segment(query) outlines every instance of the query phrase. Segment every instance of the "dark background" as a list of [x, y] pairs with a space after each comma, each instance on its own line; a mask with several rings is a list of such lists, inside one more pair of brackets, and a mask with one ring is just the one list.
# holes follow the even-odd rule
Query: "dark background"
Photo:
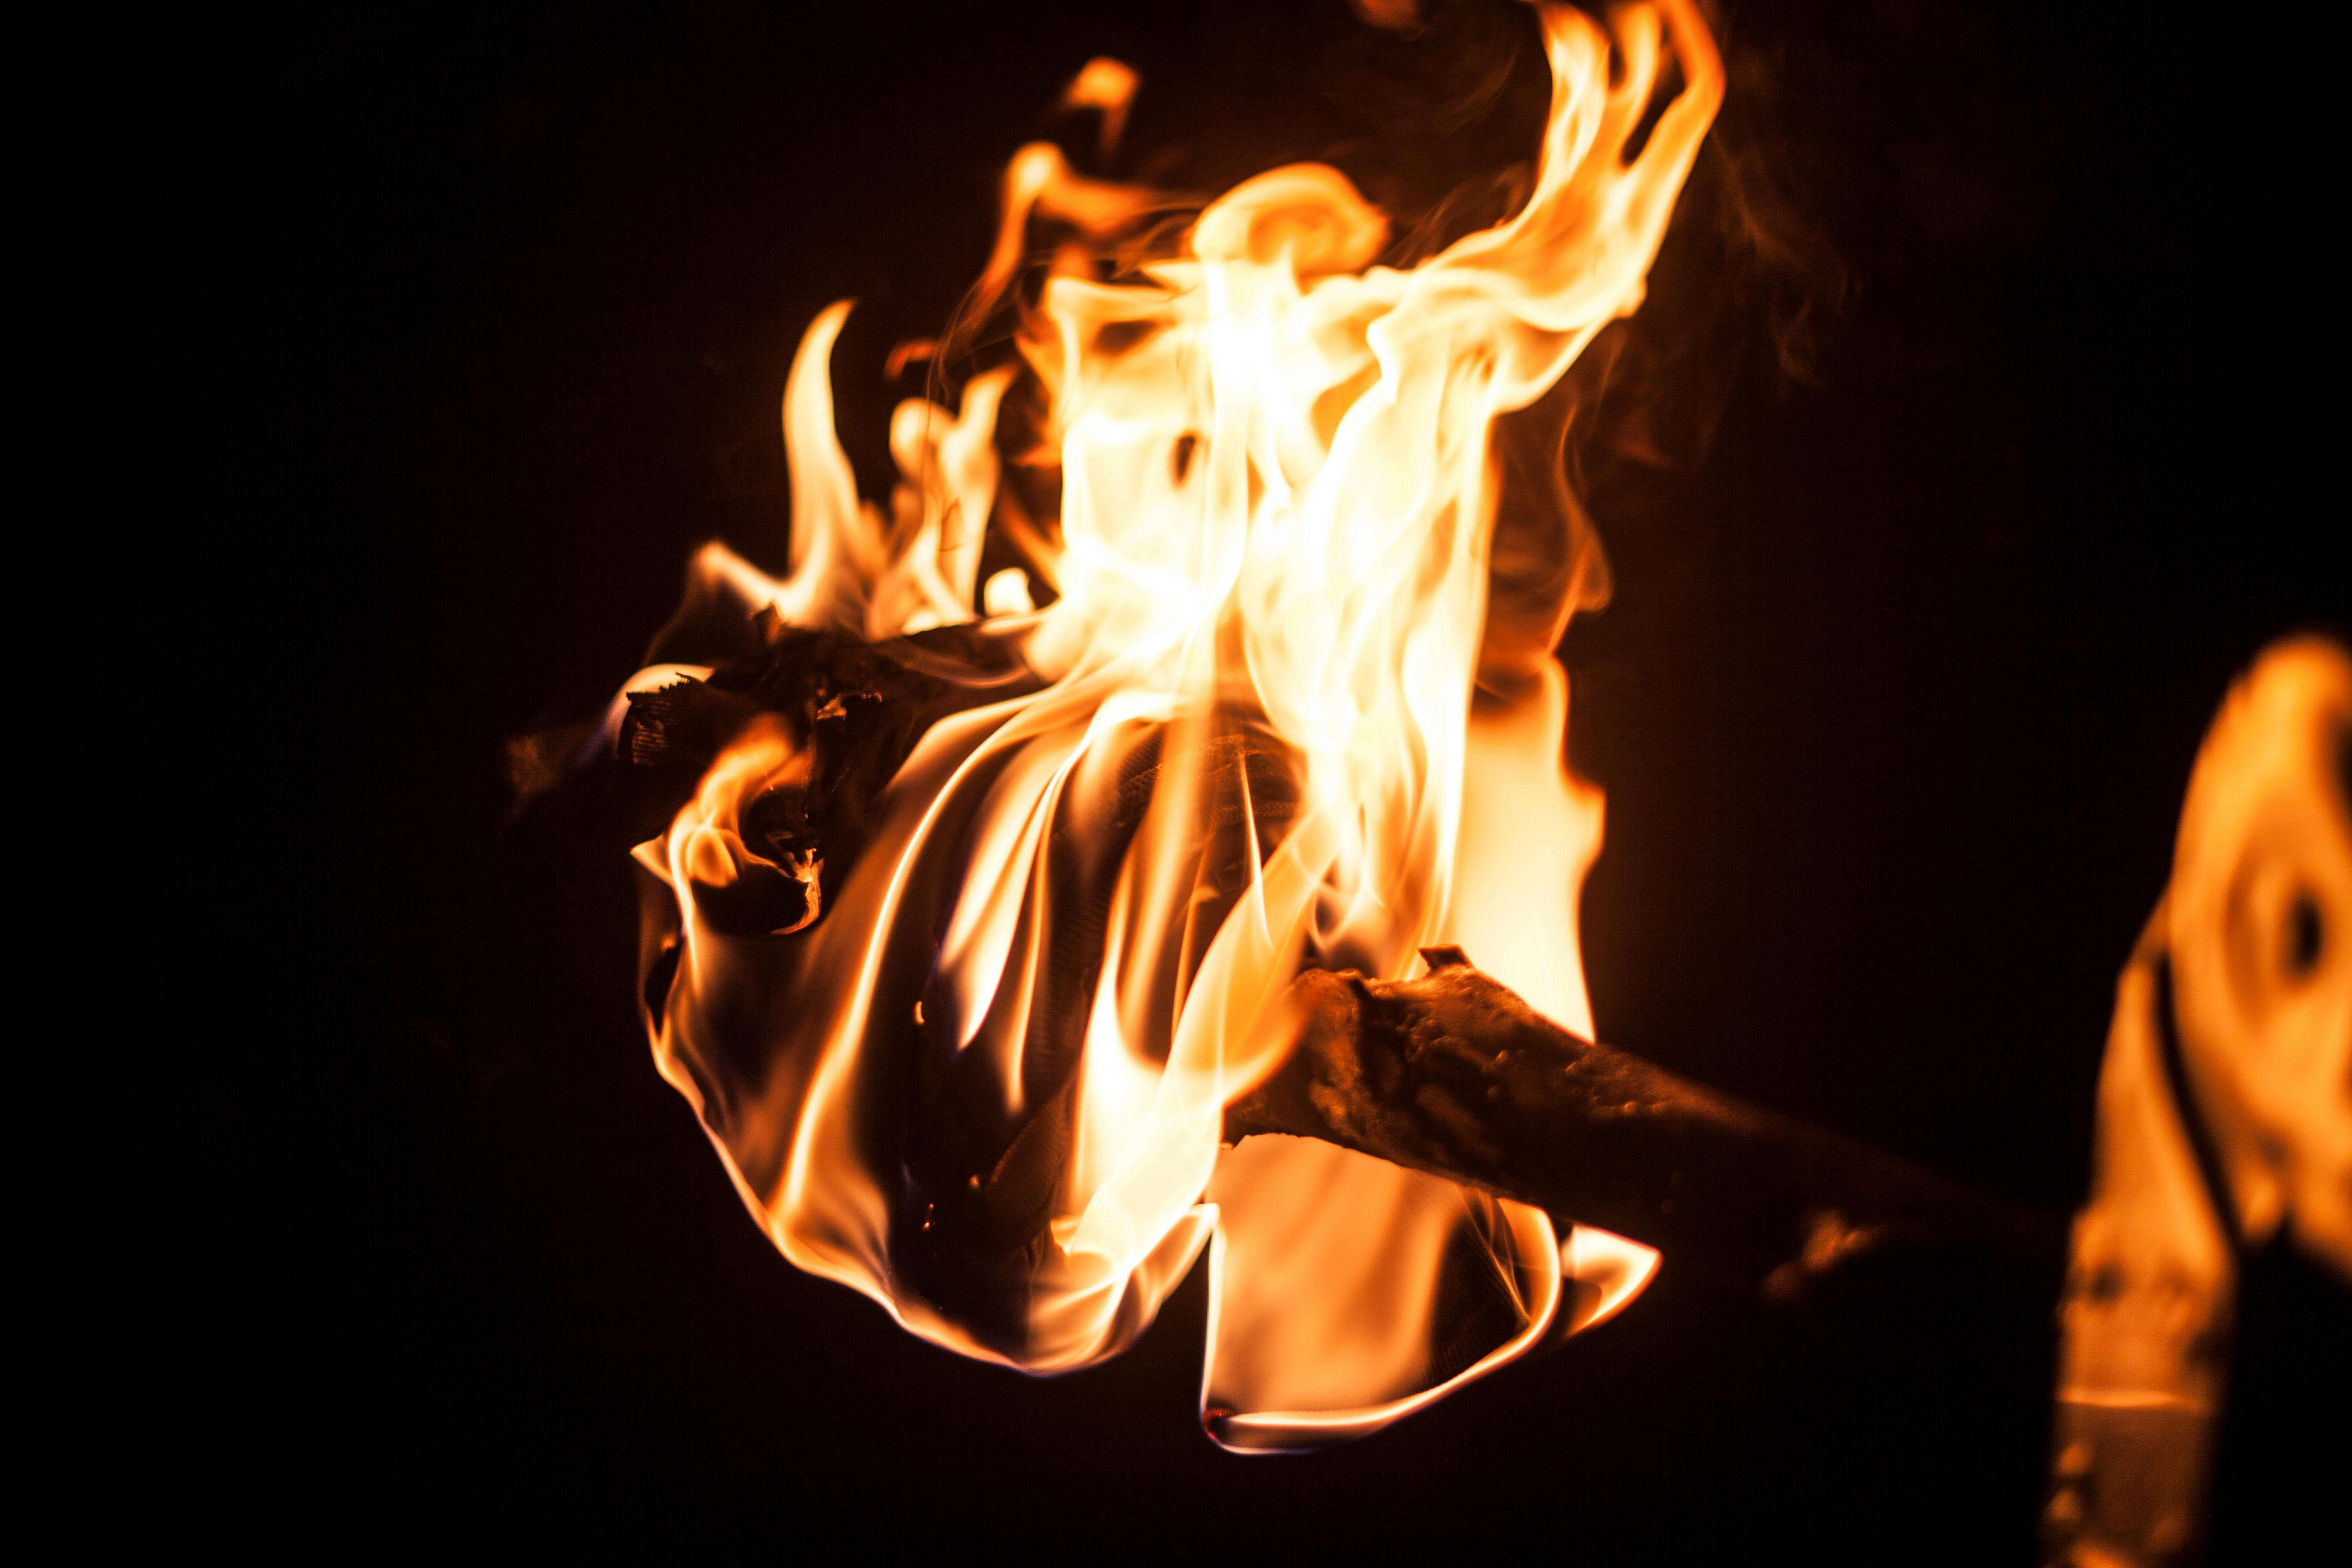
[[[241, 390], [218, 401], [238, 462], [208, 648], [270, 683], [228, 783], [252, 852], [204, 995], [238, 1043], [197, 1055], [194, 1166], [216, 1333], [196, 1364], [210, 1508], [281, 1517], [332, 1503], [342, 1540], [415, 1528], [901, 1546], [936, 1539], [1062, 1552], [1535, 1540], [1573, 1556], [2019, 1561], [2032, 1552], [2053, 1351], [2045, 1301], [1995, 1280], [1877, 1281], [1800, 1313], [1769, 1310], [1675, 1266], [1625, 1319], [1356, 1447], [1298, 1459], [1222, 1455], [1193, 1424], [1203, 1305], [1197, 1278], [1125, 1361], [1053, 1383], [963, 1363], [904, 1335], [863, 1299], [794, 1274], [750, 1225], [684, 1102], [656, 1078], [631, 1009], [635, 916], [624, 865], [588, 855], [556, 814], [512, 815], [505, 742], [600, 705], [670, 609], [688, 549], [712, 535], [780, 566], [787, 499], [775, 409], [798, 332], [833, 298], [864, 299], [835, 362], [843, 425], [866, 483], [882, 482], [883, 350], [940, 321], [987, 253], [996, 169], [1021, 140], [1091, 129], [1045, 111], [1078, 64], [1109, 51], [1142, 71], [1129, 156], [1199, 189], [1335, 148], [1376, 193], [1489, 155], [1513, 102], [1451, 142], [1425, 118], [1454, 81], [1384, 89], [1412, 58], [1331, 5], [808, 6], [347, 5], [240, 32], [192, 138], [224, 133], [201, 203]], [[2272, 637], [2343, 616], [2340, 493], [2315, 487], [2331, 401], [2304, 392], [2336, 324], [2318, 306], [2294, 52], [2133, 12], [1927, 4], [1741, 5], [1728, 26], [1734, 132], [1803, 243], [1778, 265], [1695, 218], [1678, 227], [1652, 307], [1707, 322], [1660, 395], [1680, 420], [1672, 468], [1594, 490], [1619, 596], [1570, 636], [1575, 761], [1609, 789], [1608, 844], [1584, 904], [1591, 984], [1604, 1035], [1668, 1065], [2059, 1213], [2080, 1200], [2112, 980], [2165, 880], [2175, 813], [2199, 736], [2231, 678]], [[1530, 25], [1502, 5], [1465, 36], [1479, 47]]]

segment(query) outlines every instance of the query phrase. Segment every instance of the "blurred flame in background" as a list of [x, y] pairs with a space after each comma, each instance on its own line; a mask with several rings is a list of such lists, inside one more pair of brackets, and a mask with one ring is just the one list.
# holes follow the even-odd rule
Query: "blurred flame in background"
[[[1265, 1137], [1221, 1148], [1223, 1108], [1278, 1065], [1292, 1042], [1281, 999], [1302, 966], [1408, 976], [1423, 946], [1452, 943], [1571, 1031], [1592, 1035], [1576, 930], [1579, 887], [1601, 842], [1601, 798], [1565, 769], [1566, 678], [1551, 653], [1574, 610], [1599, 603], [1606, 565], [1572, 506], [1498, 539], [1494, 422], [1541, 397], [1607, 323], [1630, 313], [1723, 90], [1717, 53], [1688, 0], [1619, 8], [1607, 29], [1565, 5], [1538, 8], [1553, 92], [1533, 191], [1517, 214], [1406, 269], [1379, 265], [1390, 223], [1333, 167], [1294, 164], [1244, 181], [1174, 230], [1162, 195], [1082, 174], [1043, 142], [1010, 161], [999, 240], [962, 320], [1012, 304], [1018, 357], [968, 376], [954, 407], [909, 399], [889, 426], [900, 480], [887, 509], [859, 498], [834, 426], [828, 363], [850, 303], [826, 309], [806, 331], [783, 399], [792, 497], [789, 578], [777, 583], [716, 544], [697, 558], [698, 578], [780, 625], [889, 639], [976, 619], [1037, 677], [1028, 687], [934, 723], [878, 802], [880, 829], [828, 910], [812, 895], [798, 935], [731, 935], [698, 906], [744, 858], [743, 806], [809, 766], [784, 724], [744, 727], [643, 862], [664, 882], [677, 975], [650, 1025], [662, 1073], [695, 1103], [755, 1217], [793, 1264], [869, 1294], [910, 1330], [953, 1350], [1045, 1373], [1079, 1368], [1127, 1347], [1206, 1247], [1213, 1302], [1202, 1403], [1211, 1435], [1234, 1448], [1285, 1449], [1368, 1432], [1632, 1300], [1657, 1265], [1650, 1249], [1484, 1194], [1315, 1142]], [[939, 1300], [908, 1251], [941, 1195], [921, 1191], [884, 1135], [917, 1050], [989, 1087], [976, 1110], [1010, 1144], [990, 1181], [1034, 1180], [1045, 1223], [994, 1275], [1001, 1311]], [[1065, 102], [1099, 111], [1106, 153], [1122, 127], [1135, 73], [1098, 58], [1072, 82]], [[1011, 440], [999, 416], [1024, 391], [1045, 410], [1034, 444]], [[1006, 467], [1058, 489], [1058, 516], [1024, 507]], [[979, 580], [992, 529], [1028, 563]], [[912, 973], [893, 956], [913, 942], [930, 959]], [[1100, 931], [1074, 962], [1067, 934]]]

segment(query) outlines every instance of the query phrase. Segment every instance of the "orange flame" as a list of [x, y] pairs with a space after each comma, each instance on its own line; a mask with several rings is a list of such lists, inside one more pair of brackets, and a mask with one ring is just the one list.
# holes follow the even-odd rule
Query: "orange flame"
[[1106, 158], [1115, 152], [1122, 135], [1129, 105], [1139, 82], [1136, 73], [1122, 62], [1104, 56], [1089, 60], [1066, 88], [1062, 102], [1066, 108], [1092, 108], [1101, 113], [1097, 152]]
[[[1150, 191], [1078, 176], [1054, 147], [1023, 148], [1006, 174], [1002, 231], [971, 306], [982, 311], [1015, 289], [1034, 222], [1067, 231], [1007, 364], [971, 376], [955, 410], [909, 400], [889, 427], [900, 480], [887, 510], [859, 499], [834, 428], [826, 366], [849, 303], [822, 312], [794, 360], [782, 410], [793, 489], [790, 578], [778, 584], [713, 544], [699, 574], [779, 624], [889, 638], [975, 619], [1037, 677], [1022, 693], [941, 719], [921, 738], [878, 804], [882, 826], [833, 902], [820, 910], [813, 871], [798, 934], [740, 936], [704, 917], [746, 860], [739, 814], [757, 793], [805, 777], [809, 763], [780, 723], [740, 731], [662, 839], [638, 853], [674, 894], [678, 972], [651, 1029], [662, 1073], [695, 1103], [751, 1212], [793, 1263], [869, 1294], [910, 1330], [958, 1351], [1045, 1373], [1082, 1367], [1130, 1344], [1205, 1247], [1214, 1303], [1202, 1400], [1212, 1435], [1238, 1449], [1292, 1448], [1376, 1428], [1632, 1300], [1658, 1261], [1647, 1248], [1439, 1180], [1318, 1142], [1272, 1138], [1221, 1148], [1223, 1108], [1278, 1065], [1292, 1042], [1281, 999], [1302, 965], [1348, 965], [1402, 978], [1423, 946], [1454, 943], [1569, 1028], [1592, 1034], [1577, 941], [1577, 893], [1601, 838], [1601, 796], [1565, 770], [1566, 678], [1549, 652], [1577, 605], [1591, 541], [1566, 521], [1549, 542], [1549, 639], [1492, 636], [1495, 419], [1541, 396], [1606, 323], [1631, 311], [1723, 88], [1717, 55], [1688, 0], [1617, 10], [1609, 32], [1565, 5], [1538, 8], [1554, 90], [1534, 192], [1520, 213], [1408, 270], [1378, 265], [1389, 224], [1334, 168], [1295, 164], [1248, 180], [1201, 211], [1177, 253], [1113, 271], [1110, 244], [1168, 204]], [[988, 1176], [1045, 1221], [991, 1279], [1000, 1310], [927, 1288], [910, 1258], [934, 1204], [888, 1146], [911, 1053], [929, 1052], [1008, 1142]], [[995, 421], [1022, 377], [1043, 395], [1045, 449], [1022, 458], [1059, 475], [1059, 518], [1033, 524], [1003, 487]], [[1101, 109], [1107, 146], [1135, 85], [1125, 67], [1096, 60], [1072, 83], [1068, 101]], [[1055, 598], [1041, 611], [1018, 568], [977, 577], [990, 529], [1013, 539]], [[1672, 65], [1681, 82], [1628, 156]]]

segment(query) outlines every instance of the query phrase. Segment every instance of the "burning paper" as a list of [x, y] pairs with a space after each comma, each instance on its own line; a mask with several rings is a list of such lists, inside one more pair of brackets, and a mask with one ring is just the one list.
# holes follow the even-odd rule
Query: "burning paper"
[[[1440, 1178], [1302, 1138], [1221, 1143], [1223, 1109], [1280, 1065], [1294, 1038], [1282, 998], [1303, 968], [1406, 978], [1426, 946], [1458, 945], [1556, 1022], [1591, 1037], [1575, 921], [1580, 883], [1601, 843], [1601, 801], [1565, 770], [1566, 680], [1549, 650], [1605, 579], [1596, 545], [1568, 510], [1548, 537], [1497, 540], [1494, 421], [1543, 395], [1607, 323], [1630, 312], [1723, 89], [1715, 47], [1686, 0], [1618, 10], [1609, 30], [1564, 5], [1537, 11], [1554, 89], [1533, 191], [1517, 215], [1407, 269], [1380, 265], [1390, 223], [1334, 168], [1295, 164], [1245, 181], [1176, 230], [1156, 192], [1086, 177], [1042, 143], [1012, 159], [999, 243], [965, 316], [1017, 310], [1016, 356], [967, 374], [952, 406], [911, 399], [889, 427], [900, 479], [887, 509], [859, 498], [834, 428], [827, 367], [847, 301], [807, 329], [783, 400], [792, 491], [789, 578], [774, 582], [717, 544], [697, 557], [687, 605], [612, 712], [610, 741], [686, 802], [636, 853], [648, 875], [645, 994], [657, 1066], [696, 1107], [753, 1215], [793, 1264], [867, 1293], [908, 1329], [952, 1350], [1042, 1373], [1077, 1369], [1126, 1348], [1205, 1248], [1213, 1304], [1202, 1404], [1213, 1436], [1238, 1449], [1293, 1448], [1373, 1429], [1630, 1300], [1657, 1263], [1647, 1248]], [[1096, 60], [1070, 89], [1115, 140], [1135, 77]], [[1034, 442], [999, 430], [1015, 403], [1036, 412]], [[981, 577], [992, 537], [1024, 563]], [[1053, 244], [1041, 289], [1023, 286], [1037, 242]]]

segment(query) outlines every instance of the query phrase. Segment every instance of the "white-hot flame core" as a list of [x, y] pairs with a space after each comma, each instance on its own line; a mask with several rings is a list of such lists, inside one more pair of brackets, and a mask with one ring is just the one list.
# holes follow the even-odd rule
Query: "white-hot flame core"
[[[1631, 311], [1723, 86], [1713, 44], [1686, 0], [1618, 10], [1611, 36], [1574, 9], [1538, 9], [1554, 92], [1533, 194], [1518, 215], [1407, 270], [1376, 264], [1389, 225], [1336, 169], [1296, 164], [1248, 180], [1199, 214], [1181, 254], [1110, 282], [1082, 248], [1059, 255], [1018, 342], [1051, 410], [1046, 462], [1060, 473], [1059, 530], [1023, 540], [1055, 601], [1031, 612], [1024, 579], [989, 581], [1043, 689], [934, 725], [890, 785], [884, 827], [822, 923], [783, 945], [723, 935], [697, 917], [696, 859], [724, 860], [740, 805], [796, 763], [780, 726], [755, 726], [718, 763], [653, 858], [679, 898], [681, 964], [655, 1037], [665, 1074], [697, 1104], [753, 1211], [793, 1262], [869, 1293], [913, 1330], [958, 1350], [1048, 1373], [1085, 1365], [1129, 1343], [1210, 1238], [1216, 1307], [1203, 1398], [1221, 1442], [1274, 1449], [1370, 1430], [1496, 1367], [1560, 1325], [1564, 1266], [1583, 1322], [1622, 1307], [1656, 1265], [1648, 1249], [1580, 1228], [1564, 1247], [1545, 1215], [1325, 1145], [1272, 1138], [1221, 1149], [1223, 1107], [1277, 1065], [1292, 1042], [1280, 1001], [1303, 963], [1332, 963], [1402, 978], [1423, 946], [1452, 942], [1568, 1027], [1592, 1033], [1575, 930], [1578, 889], [1601, 838], [1601, 798], [1565, 770], [1566, 679], [1547, 651], [1513, 654], [1488, 638], [1496, 418], [1541, 396], [1606, 323]], [[1149, 806], [1109, 871], [1101, 963], [1071, 1088], [1068, 1149], [1016, 1339], [979, 1334], [905, 1286], [889, 1242], [903, 1178], [856, 1131], [910, 996], [937, 996], [954, 1051], [986, 1065], [1003, 1116], [1032, 1115], [1023, 1047], [1052, 943], [1056, 836], [1100, 841], [1124, 773], [1157, 757]], [[716, 549], [704, 564], [788, 623], [887, 637], [973, 617], [982, 532], [1002, 506], [994, 422], [1019, 365], [973, 376], [957, 409], [902, 404], [889, 432], [902, 479], [888, 512], [859, 499], [834, 429], [826, 367], [847, 303], [821, 313], [795, 358], [783, 408], [793, 488], [791, 577], [778, 584]], [[1013, 288], [1034, 217], [1100, 242], [1159, 206], [1151, 192], [1082, 178], [1043, 145], [1017, 153], [1006, 178], [1004, 226], [977, 296], [983, 308]], [[1431, 1342], [1463, 1239], [1509, 1325], [1448, 1360]], [[1285, 760], [1295, 803], [1255, 799], [1269, 774], [1215, 763], [1244, 731]], [[1121, 114], [1134, 83], [1096, 62], [1069, 100]], [[902, 975], [908, 931], [943, 931], [931, 974]], [[1238, 833], [1239, 886], [1219, 881], [1212, 824]], [[1672, 63], [1681, 79], [1633, 157], [1625, 152]], [[1557, 555], [1590, 548], [1562, 521]]]

